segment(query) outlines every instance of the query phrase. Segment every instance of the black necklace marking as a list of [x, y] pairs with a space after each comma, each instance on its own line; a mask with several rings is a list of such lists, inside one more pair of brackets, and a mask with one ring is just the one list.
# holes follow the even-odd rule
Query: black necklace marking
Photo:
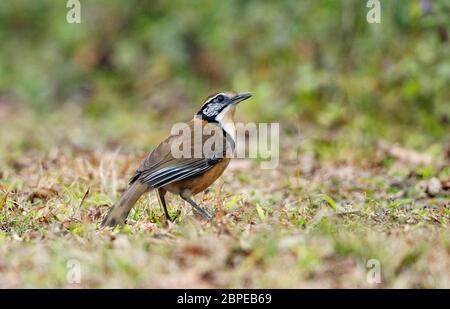
[[[226, 139], [230, 144], [233, 152], [235, 151], [235, 142], [233, 138], [223, 127], [220, 122], [214, 119], [214, 121], [207, 121], [210, 123], [218, 125], [222, 130], [222, 132]], [[224, 152], [226, 151], [225, 149]], [[225, 156], [225, 153], [224, 154]]]
[[235, 151], [235, 142], [231, 135], [221, 126], [222, 130], [223, 133], [227, 140], [230, 144], [233, 152]]

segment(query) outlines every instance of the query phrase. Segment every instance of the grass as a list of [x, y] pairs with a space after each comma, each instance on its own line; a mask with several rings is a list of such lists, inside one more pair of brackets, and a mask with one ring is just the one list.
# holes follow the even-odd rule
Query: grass
[[[21, 111], [13, 117], [2, 117], [0, 168], [0, 287], [167, 287], [171, 288], [196, 287], [250, 287], [254, 288], [353, 287], [383, 288], [390, 287], [450, 287], [450, 236], [448, 232], [450, 216], [449, 187], [450, 169], [440, 154], [443, 147], [432, 147], [426, 152], [435, 159], [429, 167], [411, 164], [377, 149], [377, 136], [363, 131], [342, 129], [333, 133], [314, 126], [302, 127], [301, 134], [282, 130], [279, 168], [272, 170], [260, 170], [258, 161], [235, 160], [207, 193], [197, 195], [195, 199], [216, 215], [214, 222], [205, 222], [177, 197], [170, 196], [169, 211], [176, 219], [175, 223], [167, 225], [154, 193], [143, 196], [129, 216], [129, 224], [122, 229], [99, 229], [99, 222], [117, 198], [141, 160], [170, 130], [157, 121], [139, 113], [114, 113], [104, 118], [89, 118], [69, 109], [63, 108], [51, 115], [37, 117]], [[381, 283], [368, 283], [368, 260], [377, 259], [381, 267]], [[444, 186], [435, 194], [427, 194], [428, 183], [436, 177]], [[81, 266], [81, 283], [70, 283], [72, 265]], [[424, 137], [417, 149], [426, 149], [430, 144]]]

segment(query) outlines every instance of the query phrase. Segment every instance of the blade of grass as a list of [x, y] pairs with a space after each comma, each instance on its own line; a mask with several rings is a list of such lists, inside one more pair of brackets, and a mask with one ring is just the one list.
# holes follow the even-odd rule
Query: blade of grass
[[267, 217], [266, 213], [258, 203], [256, 206], [256, 208], [258, 215], [262, 221], [265, 221]]
[[337, 209], [337, 205], [333, 198], [332, 198], [328, 195], [324, 193], [320, 194], [317, 196], [322, 199], [328, 203], [331, 208], [333, 208], [333, 210], [335, 210]]
[[10, 192], [6, 192], [6, 193], [2, 198], [0, 201], [0, 211], [6, 203], [8, 196]]
[[224, 209], [228, 211], [229, 210], [236, 205], [239, 200], [240, 202], [240, 196], [233, 196], [233, 197], [224, 207]]

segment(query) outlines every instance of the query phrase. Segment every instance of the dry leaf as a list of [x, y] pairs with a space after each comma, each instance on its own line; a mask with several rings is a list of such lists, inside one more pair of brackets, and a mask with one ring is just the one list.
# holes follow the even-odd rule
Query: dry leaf
[[442, 189], [443, 188], [445, 190], [449, 190], [450, 188], [450, 177], [448, 177], [441, 180]]
[[99, 208], [97, 207], [90, 207], [88, 211], [88, 217], [93, 221], [95, 221], [101, 218], [101, 212]]
[[53, 197], [54, 197], [58, 196], [58, 192], [54, 189], [50, 188], [37, 188], [30, 196], [29, 198], [33, 203], [35, 199], [48, 200]]
[[397, 145], [392, 145], [382, 141], [378, 142], [378, 148], [383, 152], [396, 159], [404, 162], [413, 164], [418, 165], [429, 165], [433, 162], [433, 158], [430, 154], [420, 153], [412, 149], [408, 149]]
[[186, 245], [183, 249], [183, 254], [187, 255], [198, 256], [209, 256], [209, 252], [204, 248], [200, 246], [192, 245]]

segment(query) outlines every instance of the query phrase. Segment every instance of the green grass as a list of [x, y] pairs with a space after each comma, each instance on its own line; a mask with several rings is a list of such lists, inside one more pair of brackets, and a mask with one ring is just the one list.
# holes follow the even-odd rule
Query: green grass
[[[81, 25], [66, 22], [67, 8], [50, 0], [17, 0], [0, 3], [0, 287], [429, 287], [450, 287], [450, 237], [448, 231], [450, 216], [450, 139], [450, 87], [448, 1], [382, 1], [380, 24], [367, 24], [366, 0], [285, 1], [220, 1], [200, 0], [195, 6], [184, 0], [160, 1], [83, 0]], [[273, 170], [260, 170], [261, 159], [234, 162], [206, 194], [194, 198], [217, 216], [213, 222], [205, 223], [178, 197], [170, 197], [169, 210], [176, 223], [168, 225], [153, 193], [144, 196], [129, 215], [129, 224], [121, 230], [100, 230], [99, 222], [124, 189], [138, 164], [168, 133], [174, 121], [187, 121], [208, 94], [219, 90], [252, 91], [253, 98], [238, 108], [238, 121], [280, 122], [280, 166]], [[367, 281], [367, 262], [375, 259], [381, 263], [382, 283], [373, 285]], [[73, 263], [81, 266], [81, 283], [72, 285], [67, 280]], [[429, 187], [441, 181], [442, 187], [430, 193]]]
[[[146, 115], [135, 112], [116, 112], [107, 117], [91, 118], [63, 109], [50, 116], [33, 116], [26, 113], [2, 119], [2, 126], [13, 130], [1, 130], [0, 176], [0, 287], [314, 287], [449, 287], [450, 241], [448, 230], [450, 217], [449, 190], [442, 189], [438, 194], [429, 197], [425, 188], [428, 180], [435, 177], [444, 182], [450, 175], [448, 164], [437, 157], [432, 166], [415, 166], [376, 150], [377, 136], [369, 132], [357, 131], [347, 126], [333, 134], [317, 126], [307, 126], [304, 135], [282, 132], [280, 166], [273, 170], [260, 170], [258, 161], [234, 162], [208, 192], [194, 197], [198, 202], [216, 215], [214, 222], [205, 222], [177, 197], [169, 196], [169, 211], [176, 219], [175, 223], [168, 225], [153, 193], [143, 196], [129, 216], [129, 224], [122, 229], [99, 229], [99, 222], [117, 198], [142, 158], [169, 130], [156, 121], [145, 124]], [[378, 284], [367, 282], [367, 260], [377, 259], [381, 264], [382, 282]], [[73, 259], [81, 265], [81, 281], [78, 285], [67, 281]], [[431, 142], [424, 138], [418, 149], [426, 149]]]

